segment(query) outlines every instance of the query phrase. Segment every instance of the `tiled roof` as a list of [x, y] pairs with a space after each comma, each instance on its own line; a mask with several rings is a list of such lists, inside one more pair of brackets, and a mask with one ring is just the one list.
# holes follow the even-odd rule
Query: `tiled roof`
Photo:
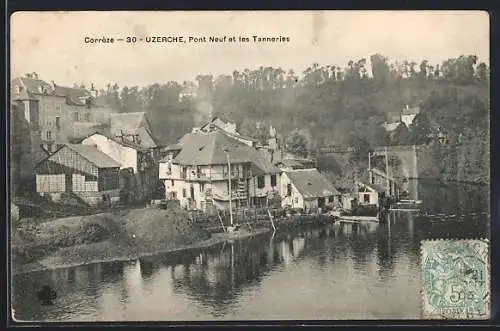
[[323, 176], [317, 169], [303, 169], [299, 170], [286, 171], [286, 174], [290, 179], [293, 184], [300, 193], [305, 199], [309, 198], [313, 198], [324, 197], [335, 195], [339, 195], [340, 193], [333, 185], [330, 181]]
[[69, 148], [77, 153], [89, 161], [94, 164], [99, 168], [109, 168], [120, 167], [120, 163], [115, 160], [106, 154], [100, 151], [94, 146], [90, 145], [76, 144], [66, 144], [65, 147]]
[[226, 154], [223, 150], [227, 150], [230, 156], [230, 160], [235, 163], [249, 163], [251, 160], [248, 154], [248, 146], [235, 139], [231, 138], [220, 131], [205, 133], [189, 133], [181, 138], [180, 143], [182, 147], [181, 151], [174, 160], [175, 163], [187, 165], [195, 164], [199, 165], [226, 164], [227, 160]]
[[179, 144], [182, 148], [180, 153], [174, 158], [174, 163], [185, 165], [206, 165], [227, 164], [227, 157], [226, 150], [232, 163], [252, 163], [254, 174], [267, 173], [279, 173], [280, 169], [267, 160], [263, 154], [251, 147], [231, 137], [224, 132], [219, 130], [207, 133], [188, 133], [180, 139]]

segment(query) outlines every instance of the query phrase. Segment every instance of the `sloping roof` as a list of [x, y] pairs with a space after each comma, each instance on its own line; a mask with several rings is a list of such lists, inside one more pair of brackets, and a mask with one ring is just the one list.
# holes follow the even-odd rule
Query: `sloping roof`
[[89, 161], [94, 164], [99, 168], [109, 168], [120, 167], [120, 163], [115, 160], [106, 154], [100, 151], [94, 146], [90, 145], [74, 144], [67, 144], [64, 146], [74, 151]]
[[302, 195], [305, 199], [323, 197], [335, 195], [339, 195], [339, 192], [328, 179], [327, 179], [316, 169], [303, 169], [299, 170], [286, 171], [286, 174], [290, 179], [293, 184], [296, 188]]
[[181, 151], [174, 160], [174, 163], [189, 165], [197, 164], [198, 165], [227, 164], [227, 157], [224, 151], [226, 148], [230, 156], [230, 160], [235, 163], [250, 163], [251, 159], [248, 154], [248, 146], [237, 140], [232, 138], [220, 131], [205, 133], [189, 133], [181, 138], [180, 143], [182, 147]]
[[267, 159], [263, 153], [258, 151], [251, 147], [248, 147], [248, 154], [252, 161], [252, 172], [254, 175], [265, 174], [274, 174], [279, 173], [282, 171]]
[[387, 189], [381, 186], [376, 184], [366, 183], [361, 183], [362, 185], [367, 187], [379, 193], [387, 191], [385, 190]]
[[225, 150], [227, 150], [231, 163], [253, 163], [253, 172], [257, 174], [262, 173], [280, 173], [280, 169], [267, 160], [263, 154], [253, 148], [230, 136], [222, 131], [217, 130], [212, 132], [204, 133], [189, 133], [183, 136], [178, 143], [182, 148], [180, 152], [175, 158], [173, 162], [177, 164], [188, 165], [214, 165], [227, 163], [227, 156]]
[[288, 167], [304, 167], [304, 165], [300, 162], [298, 160], [292, 159], [284, 159], [280, 162], [283, 166]]
[[163, 151], [173, 151], [180, 150], [182, 149], [182, 145], [181, 147], [180, 143], [174, 143], [176, 144], [171, 144], [167, 146], [164, 149], [163, 147]]
[[239, 138], [253, 142], [257, 142], [258, 140], [251, 137], [242, 135], [243, 134], [237, 133], [235, 134], [227, 131], [220, 127], [216, 125], [217, 128], [221, 130], [224, 130], [228, 135], [237, 139]]
[[146, 148], [155, 148], [158, 146], [153, 137], [151, 133], [144, 127], [140, 127], [136, 131], [140, 138], [140, 145]]
[[310, 165], [314, 164], [314, 161], [309, 159], [299, 158], [294, 157], [292, 158], [288, 157], [281, 160], [280, 163], [287, 167], [306, 167]]
[[90, 96], [90, 92], [88, 90], [81, 88], [75, 88], [57, 85], [57, 84], [52, 85], [44, 80], [26, 77], [18, 77], [13, 80], [11, 86], [17, 85], [24, 86], [29, 93], [35, 94], [41, 94], [40, 87], [45, 88], [50, 94], [63, 97], [77, 98], [80, 97], [86, 97]]
[[12, 80], [11, 86], [15, 86], [16, 85], [23, 87], [30, 93], [35, 94], [40, 94], [40, 92], [39, 88], [44, 86], [47, 90], [52, 88], [51, 84], [48, 83], [40, 79], [36, 79], [27, 77], [17, 77]]
[[391, 132], [398, 128], [402, 123], [400, 122], [396, 122], [394, 123], [388, 123], [384, 124], [384, 127], [387, 132]]
[[100, 131], [95, 131], [84, 137], [78, 140], [80, 142], [94, 135], [100, 135], [105, 137], [123, 146], [129, 147], [140, 151], [147, 151], [148, 148], [145, 147], [141, 145], [134, 143], [130, 141], [124, 141], [107, 133]]
[[149, 123], [145, 112], [134, 112], [130, 113], [110, 113], [110, 134], [114, 136], [114, 135], [118, 135], [122, 132], [126, 134], [135, 134], [139, 135], [140, 141], [139, 145], [145, 148], [154, 148], [158, 146], [150, 130]]
[[[67, 104], [81, 106], [87, 105], [85, 99], [91, 96], [90, 92], [86, 89], [61, 86], [54, 83], [54, 85], [46, 82], [44, 80], [25, 77], [17, 77], [12, 80], [11, 85], [11, 95], [18, 100], [31, 100], [36, 99], [36, 95], [46, 94], [66, 98]], [[19, 95], [15, 95], [15, 86], [19, 86]], [[42, 91], [39, 89], [42, 88]]]
[[146, 112], [132, 112], [130, 113], [112, 113], [110, 116], [110, 121], [111, 129], [112, 133], [118, 132], [121, 130], [133, 130], [138, 128], [142, 126], [146, 123]]
[[73, 98], [85, 97], [85, 98], [90, 96], [91, 95], [89, 91], [85, 89], [79, 88], [74, 88], [62, 86], [60, 86], [56, 84], [55, 87], [55, 94], [58, 95], [65, 96]]

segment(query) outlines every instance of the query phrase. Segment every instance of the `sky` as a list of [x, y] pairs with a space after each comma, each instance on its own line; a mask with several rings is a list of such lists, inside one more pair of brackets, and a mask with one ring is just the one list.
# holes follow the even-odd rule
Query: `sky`
[[[11, 16], [11, 78], [30, 72], [37, 72], [42, 79], [71, 87], [75, 82], [92, 83], [99, 88], [115, 82], [122, 86], [144, 85], [174, 81], [194, 80], [198, 74], [230, 74], [234, 71], [269, 66], [292, 69], [299, 73], [313, 63], [346, 66], [349, 60], [368, 59], [372, 54], [379, 53], [394, 61], [413, 60], [418, 63], [426, 58], [432, 65], [462, 54], [476, 54], [480, 60], [489, 64], [489, 18], [486, 12], [472, 11], [322, 11], [206, 12], [17, 12]], [[119, 42], [105, 44], [85, 43], [84, 38], [115, 38], [160, 36], [207, 37], [255, 36], [265, 37], [290, 37], [290, 42], [264, 43], [247, 42], [205, 43], [131, 43]]]

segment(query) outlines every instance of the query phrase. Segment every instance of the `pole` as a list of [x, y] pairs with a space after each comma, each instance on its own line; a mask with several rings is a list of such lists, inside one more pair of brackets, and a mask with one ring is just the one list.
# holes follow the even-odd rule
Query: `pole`
[[387, 148], [388, 147], [385, 147], [385, 156], [386, 170], [387, 188], [387, 193], [391, 192], [390, 191], [389, 171], [388, 153]]
[[371, 185], [372, 181], [373, 175], [372, 176], [371, 169], [371, 153], [369, 150], [368, 155], [368, 168], [369, 182]]
[[232, 197], [231, 178], [231, 166], [229, 154], [227, 151], [226, 153], [228, 165], [229, 179], [228, 178], [229, 186], [229, 204], [230, 222], [231, 226], [233, 226], [233, 222], [232, 203]]

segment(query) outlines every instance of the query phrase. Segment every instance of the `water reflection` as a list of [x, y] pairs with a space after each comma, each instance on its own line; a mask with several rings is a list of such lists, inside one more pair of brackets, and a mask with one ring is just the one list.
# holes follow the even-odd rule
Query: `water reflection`
[[[441, 186], [424, 187], [419, 189], [419, 196], [430, 211], [436, 200], [440, 208], [432, 213], [457, 212], [459, 204], [462, 210], [474, 210], [477, 214], [445, 219], [400, 212], [390, 214], [386, 222], [380, 224], [369, 222], [358, 224], [336, 223], [321, 227], [300, 227], [254, 238], [205, 248], [146, 257], [130, 262], [106, 263], [14, 276], [13, 301], [17, 318], [29, 320], [168, 320], [240, 319], [335, 318], [420, 318], [419, 287], [420, 240], [437, 237], [475, 237], [488, 235], [488, 215], [481, 215], [485, 202], [475, 202], [464, 193], [483, 195], [473, 190], [460, 193], [444, 191]], [[47, 283], [58, 291], [58, 298], [54, 306], [41, 306], [36, 300], [36, 292]], [[437, 194], [428, 199], [427, 194]]]

